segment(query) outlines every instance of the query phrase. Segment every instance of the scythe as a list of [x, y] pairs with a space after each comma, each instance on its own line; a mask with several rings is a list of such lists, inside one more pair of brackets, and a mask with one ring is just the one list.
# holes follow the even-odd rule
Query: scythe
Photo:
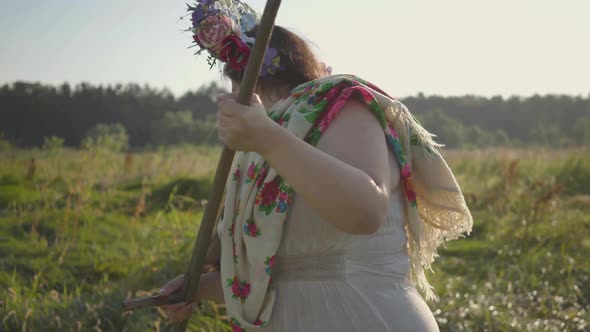
[[[177, 303], [184, 301], [188, 302], [195, 297], [199, 285], [201, 270], [204, 264], [206, 255], [222, 202], [225, 185], [230, 171], [235, 152], [224, 146], [219, 160], [208, 202], [205, 208], [200, 226], [185, 277], [186, 281], [182, 290], [166, 296], [155, 296], [125, 300], [122, 307], [125, 311], [155, 306]], [[255, 88], [265, 55], [281, 0], [267, 0], [265, 8], [260, 22], [252, 52], [249, 58], [241, 84], [237, 101], [244, 105], [248, 105]], [[185, 331], [188, 320], [174, 325], [174, 331], [179, 332]]]

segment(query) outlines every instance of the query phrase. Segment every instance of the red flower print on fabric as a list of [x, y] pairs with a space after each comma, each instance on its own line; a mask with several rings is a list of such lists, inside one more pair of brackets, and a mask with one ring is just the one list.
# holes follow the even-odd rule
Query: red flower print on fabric
[[260, 230], [253, 219], [249, 219], [243, 226], [243, 232], [247, 235], [251, 236], [252, 237], [256, 237], [261, 235], [261, 231]]
[[236, 276], [232, 279], [228, 279], [227, 282], [227, 287], [231, 287], [232, 293], [232, 298], [235, 299], [239, 299], [243, 301], [247, 298], [250, 292], [250, 288], [251, 288], [250, 284], [245, 280], [244, 280], [240, 282]]
[[232, 251], [233, 259], [235, 264], [238, 264], [238, 257], [236, 247], [236, 245], [234, 241], [232, 247]]
[[284, 184], [283, 183], [280, 187], [280, 191], [278, 196], [278, 200], [276, 210], [277, 213], [284, 213], [288, 210], [290, 194], [292, 193], [292, 191], [290, 187]]
[[359, 89], [354, 89], [358, 92], [359, 92], [362, 97], [362, 98], [366, 104], [369, 104], [374, 101], [374, 96], [367, 90], [363, 88]]
[[262, 187], [264, 179], [265, 179], [269, 169], [268, 165], [265, 164], [260, 171], [257, 177], [256, 185], [259, 190]]
[[392, 136], [396, 139], [399, 140], [399, 135], [396, 130], [393, 126], [388, 124], [388, 127], [390, 131]]
[[238, 181], [240, 177], [240, 169], [238, 166], [233, 174], [233, 181]]
[[265, 268], [267, 275], [269, 275], [270, 276], [272, 272], [272, 269], [275, 263], [275, 255], [267, 257], [264, 264], [266, 265], [266, 270]]
[[260, 170], [258, 165], [253, 162], [249, 167], [247, 171], [247, 176], [245, 182], [247, 184], [255, 180], [256, 176]]
[[229, 322], [231, 329], [232, 327], [232, 332], [244, 332], [246, 331], [241, 325], [237, 319], [233, 318], [229, 320]]
[[272, 204], [273, 201], [275, 201], [279, 193], [279, 189], [280, 183], [278, 178], [274, 178], [271, 182], [266, 183], [261, 192], [261, 205], [265, 205], [266, 206]]
[[404, 178], [406, 178], [410, 176], [411, 174], [410, 166], [409, 163], [405, 163], [401, 171], [401, 176]]
[[281, 191], [279, 194], [278, 199], [282, 201], [286, 201], [288, 198], [288, 194], [285, 192]]
[[279, 194], [281, 182], [281, 178], [277, 176], [272, 181], [264, 183], [261, 189], [258, 193], [256, 199], [255, 204], [259, 205], [260, 210], [265, 212], [267, 216], [270, 215], [272, 211], [276, 208], [277, 204], [277, 198]]

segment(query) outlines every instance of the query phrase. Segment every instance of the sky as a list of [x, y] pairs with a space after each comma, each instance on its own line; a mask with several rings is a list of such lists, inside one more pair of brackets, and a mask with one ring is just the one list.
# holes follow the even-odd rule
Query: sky
[[[355, 74], [380, 86], [392, 95], [402, 97], [423, 93], [427, 95], [518, 95], [549, 94], [590, 95], [590, 0], [429, 0], [315, 0], [283, 0], [276, 23], [300, 35], [311, 44], [318, 57], [332, 66], [335, 73]], [[168, 0], [77, 0], [0, 0], [0, 84], [23, 80], [52, 84], [88, 82], [93, 84], [146, 83], [155, 88], [169, 88], [176, 96], [215, 80], [226, 85], [218, 70], [209, 70], [205, 56], [195, 57], [191, 48], [191, 34], [182, 31], [190, 26], [190, 19], [179, 20], [185, 13], [186, 1]], [[263, 11], [265, 0], [253, 0], [247, 2], [259, 12]]]

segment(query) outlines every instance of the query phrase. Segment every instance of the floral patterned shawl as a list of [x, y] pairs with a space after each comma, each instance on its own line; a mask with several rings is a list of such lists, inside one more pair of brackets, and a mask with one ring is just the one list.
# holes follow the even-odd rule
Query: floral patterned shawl
[[[309, 144], [316, 145], [324, 131], [350, 98], [357, 97], [365, 103], [381, 124], [389, 147], [393, 152], [400, 167], [407, 221], [408, 252], [410, 257], [410, 278], [428, 299], [437, 299], [424, 274], [436, 257], [436, 248], [445, 241], [455, 239], [472, 230], [472, 219], [459, 187], [446, 163], [437, 150], [438, 145], [432, 140], [432, 135], [422, 128], [402, 103], [390, 97], [375, 86], [357, 77], [349, 75], [336, 75], [326, 77], [300, 85], [292, 91], [291, 95], [274, 105], [268, 114], [272, 119]], [[293, 190], [259, 154], [253, 152], [237, 153], [232, 174], [228, 182], [224, 211], [218, 229], [222, 247], [221, 262], [222, 282], [226, 283], [223, 290], [228, 314], [234, 331], [254, 330], [258, 327], [265, 326], [270, 318], [274, 300], [274, 290], [271, 283], [271, 274], [277, 252], [279, 248], [287, 212], [292, 202]]]

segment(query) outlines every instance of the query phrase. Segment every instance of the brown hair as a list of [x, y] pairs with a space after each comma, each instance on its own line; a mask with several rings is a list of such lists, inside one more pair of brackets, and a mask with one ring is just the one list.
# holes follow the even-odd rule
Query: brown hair
[[[275, 48], [278, 52], [282, 68], [273, 75], [269, 75], [259, 78], [258, 85], [261, 93], [265, 93], [270, 92], [276, 89], [286, 89], [290, 90], [303, 83], [317, 79], [327, 74], [323, 65], [319, 62], [306, 42], [300, 37], [294, 33], [280, 26], [275, 26], [269, 42], [269, 47]], [[244, 71], [237, 71], [233, 70], [226, 64], [223, 73], [233, 81], [241, 83]], [[254, 38], [259, 26], [255, 26], [252, 30], [248, 31], [246, 35]]]

